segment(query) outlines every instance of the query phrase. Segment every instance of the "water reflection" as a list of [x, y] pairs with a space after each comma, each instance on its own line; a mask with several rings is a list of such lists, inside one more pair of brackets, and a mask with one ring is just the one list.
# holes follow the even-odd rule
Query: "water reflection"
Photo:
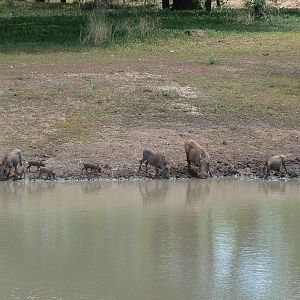
[[202, 206], [207, 199], [209, 195], [210, 191], [210, 183], [206, 181], [194, 180], [189, 180], [187, 184], [186, 193], [186, 205], [196, 211]]
[[259, 186], [263, 191], [265, 195], [275, 194], [279, 195], [283, 195], [286, 191], [286, 184], [288, 184], [284, 181], [278, 181], [272, 182], [262, 181]]
[[141, 197], [144, 205], [150, 205], [157, 202], [161, 202], [165, 200], [169, 186], [169, 181], [165, 180], [152, 180], [154, 181], [149, 181], [141, 182], [143, 181], [138, 182], [138, 186]]
[[58, 299], [218, 299], [296, 299], [300, 297], [300, 238], [299, 234], [300, 218], [299, 182], [275, 182], [259, 181], [255, 182], [199, 180], [176, 181], [151, 180], [135, 182], [92, 182], [61, 184], [46, 183], [38, 184], [0, 183], [0, 299]]
[[100, 182], [94, 181], [96, 182], [82, 182], [80, 186], [81, 186], [82, 190], [85, 194], [94, 194], [103, 192], [110, 189], [114, 183], [115, 182], [109, 181], [98, 181]]
[[44, 182], [46, 183], [38, 184], [40, 183], [28, 184], [26, 186], [26, 190], [28, 194], [30, 197], [33, 196], [38, 195], [40, 198], [43, 193], [52, 193], [55, 191], [56, 185], [55, 183], [49, 182]]

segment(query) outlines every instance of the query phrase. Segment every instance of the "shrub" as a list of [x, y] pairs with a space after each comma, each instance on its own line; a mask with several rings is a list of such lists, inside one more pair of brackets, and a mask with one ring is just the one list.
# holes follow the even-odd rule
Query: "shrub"
[[256, 19], [262, 19], [266, 17], [268, 12], [268, 8], [266, 2], [266, 0], [246, 0], [246, 6], [254, 15]]
[[152, 18], [148, 17], [138, 17], [134, 19], [129, 18], [125, 18], [120, 20], [115, 18], [108, 18], [107, 13], [101, 11], [99, 12], [93, 13], [89, 16], [86, 27], [82, 30], [81, 35], [81, 42], [87, 44], [99, 45], [112, 42], [117, 39], [117, 40], [122, 41], [130, 39], [142, 39], [153, 34], [158, 31], [159, 27], [156, 20]]
[[213, 64], [211, 65], [215, 64], [218, 64], [219, 62], [219, 58], [217, 56], [213, 55], [209, 57], [209, 64]]

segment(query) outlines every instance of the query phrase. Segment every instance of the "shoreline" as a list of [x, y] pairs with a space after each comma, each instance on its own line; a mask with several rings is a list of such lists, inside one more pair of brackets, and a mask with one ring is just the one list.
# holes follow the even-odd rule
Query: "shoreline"
[[202, 182], [221, 181], [225, 180], [250, 181], [273, 182], [288, 182], [295, 181], [300, 182], [300, 176], [291, 178], [285, 177], [270, 176], [270, 177], [266, 179], [255, 176], [241, 175], [243, 176], [222, 176], [210, 178], [205, 181], [199, 178], [191, 177], [192, 178], [183, 177], [179, 178], [171, 177], [168, 179], [159, 179], [147, 177], [131, 177], [127, 178], [123, 177], [117, 178], [97, 177], [85, 178], [57, 178], [53, 180], [35, 178], [29, 178], [14, 180], [0, 180], [0, 186], [2, 182], [3, 183], [25, 183], [23, 184], [46, 183], [60, 184], [69, 183], [106, 182], [136, 182], [161, 181], [165, 182], [186, 181], [192, 180], [194, 181], [199, 179], [201, 183]]
[[237, 165], [240, 165], [240, 168], [235, 167], [235, 165], [221, 162], [214, 164], [211, 169], [213, 174], [213, 178], [200, 179], [196, 173], [196, 169], [192, 167], [192, 172], [188, 171], [187, 166], [183, 165], [179, 165], [176, 167], [171, 166], [171, 175], [169, 179], [163, 178], [162, 177], [156, 178], [154, 169], [152, 168], [148, 169], [148, 174], [146, 174], [143, 168], [139, 174], [136, 169], [124, 168], [120, 169], [111, 167], [107, 165], [103, 167], [103, 172], [98, 173], [94, 172], [64, 172], [64, 174], [58, 174], [54, 180], [52, 179], [38, 178], [38, 172], [34, 171], [27, 173], [25, 178], [17, 179], [8, 179], [0, 178], [0, 182], [11, 182], [15, 181], [20, 182], [24, 181], [27, 182], [61, 182], [59, 181], [67, 182], [74, 181], [72, 182], [100, 181], [104, 180], [113, 181], [164, 180], [187, 180], [192, 179], [204, 181], [206, 180], [223, 179], [232, 178], [230, 179], [253, 180], [263, 180], [267, 181], [288, 180], [299, 180], [300, 176], [299, 172], [300, 168], [300, 162], [298, 158], [287, 163], [287, 167], [290, 175], [288, 176], [282, 172], [278, 173], [274, 172], [266, 179], [258, 175], [258, 166], [262, 164], [258, 161], [251, 164], [238, 162]]

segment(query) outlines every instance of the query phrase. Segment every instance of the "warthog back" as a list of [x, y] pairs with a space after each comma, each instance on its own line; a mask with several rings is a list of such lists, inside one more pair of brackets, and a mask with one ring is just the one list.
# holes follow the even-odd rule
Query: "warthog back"
[[145, 149], [143, 152], [143, 161], [146, 161], [151, 165], [160, 169], [161, 169], [165, 168], [167, 164], [165, 156], [159, 153], [155, 153], [153, 150], [149, 149]]

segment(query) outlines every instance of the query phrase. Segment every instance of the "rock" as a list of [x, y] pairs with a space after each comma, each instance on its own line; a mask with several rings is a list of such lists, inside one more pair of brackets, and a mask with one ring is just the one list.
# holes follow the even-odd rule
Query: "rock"
[[206, 33], [202, 30], [198, 29], [189, 29], [185, 31], [185, 35], [186, 34], [190, 36], [192, 35], [195, 36], [204, 36], [205, 34]]

